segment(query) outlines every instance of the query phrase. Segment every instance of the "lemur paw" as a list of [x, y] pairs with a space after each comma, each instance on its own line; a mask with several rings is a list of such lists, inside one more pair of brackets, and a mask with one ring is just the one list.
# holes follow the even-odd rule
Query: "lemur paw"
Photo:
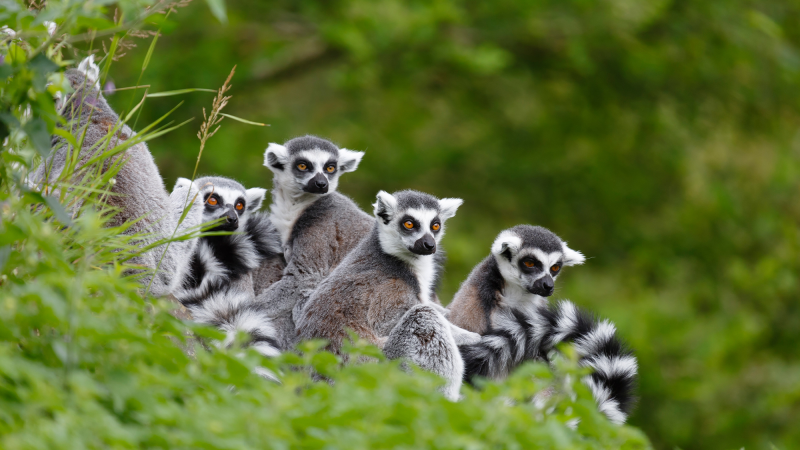
[[458, 346], [466, 345], [470, 345], [477, 344], [481, 339], [481, 335], [461, 328], [451, 324], [451, 331], [455, 341]]

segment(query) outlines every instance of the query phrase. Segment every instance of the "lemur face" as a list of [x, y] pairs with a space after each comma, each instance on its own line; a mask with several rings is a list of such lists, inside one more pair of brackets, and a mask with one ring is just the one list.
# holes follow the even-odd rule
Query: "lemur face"
[[496, 260], [506, 283], [518, 286], [533, 294], [545, 297], [552, 295], [554, 291], [555, 281], [563, 267], [581, 264], [586, 260], [582, 254], [569, 248], [566, 243], [553, 233], [544, 228], [527, 225], [520, 225], [501, 232], [492, 246], [492, 252]]
[[204, 223], [220, 220], [222, 222], [210, 231], [234, 231], [244, 226], [250, 214], [259, 209], [264, 198], [266, 190], [261, 188], [253, 188], [245, 190], [244, 186], [233, 180], [220, 177], [203, 177], [194, 181], [200, 190], [200, 195], [204, 202], [203, 219]]
[[339, 148], [329, 141], [313, 136], [305, 136], [290, 140], [284, 145], [270, 144], [265, 153], [265, 164], [274, 174], [277, 184], [283, 188], [298, 195], [307, 194], [323, 195], [336, 190], [338, 186], [338, 180], [341, 174], [355, 171], [364, 153]]
[[459, 206], [464, 202], [460, 199], [437, 199], [430, 195], [414, 191], [400, 191], [393, 195], [381, 190], [377, 196], [377, 200], [374, 206], [380, 232], [381, 243], [385, 251], [403, 259], [416, 256], [433, 255], [436, 251], [437, 245], [443, 236], [445, 221], [454, 216]]

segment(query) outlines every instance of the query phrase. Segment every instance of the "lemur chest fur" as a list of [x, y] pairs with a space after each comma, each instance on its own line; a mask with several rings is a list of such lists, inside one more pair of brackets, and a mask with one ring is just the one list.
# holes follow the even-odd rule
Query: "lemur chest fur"
[[500, 294], [500, 301], [498, 307], [492, 312], [491, 317], [492, 325], [496, 325], [496, 319], [505, 316], [507, 309], [515, 309], [523, 313], [529, 317], [536, 315], [538, 309], [547, 305], [546, 298], [531, 293], [522, 287], [512, 283], [506, 283]]
[[303, 193], [297, 193], [293, 194], [282, 188], [277, 182], [272, 192], [273, 198], [273, 202], [271, 206], [271, 221], [278, 231], [281, 239], [281, 243], [284, 249], [286, 248], [294, 226], [298, 219], [306, 209], [320, 197], [319, 195], [314, 195]]
[[431, 295], [432, 287], [436, 275], [435, 270], [434, 258], [431, 255], [426, 257], [418, 257], [416, 260], [409, 262], [409, 268], [417, 280], [420, 289], [419, 296], [421, 303], [426, 304], [431, 302], [430, 293]]

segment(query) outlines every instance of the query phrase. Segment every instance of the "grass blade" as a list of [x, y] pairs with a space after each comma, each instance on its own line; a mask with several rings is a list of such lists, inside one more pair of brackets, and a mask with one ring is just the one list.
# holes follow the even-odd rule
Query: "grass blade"
[[[144, 72], [149, 64], [152, 55], [158, 39], [160, 35], [160, 33], [156, 33], [151, 42], [144, 60], [141, 71]], [[160, 32], [160, 28], [159, 31]]]
[[218, 113], [221, 115], [228, 118], [244, 123], [252, 125], [261, 126], [269, 126], [268, 124], [260, 123], [247, 120], [228, 114], [224, 113]]
[[212, 89], [194, 88], [188, 88], [184, 89], [154, 93], [150, 93], [145, 96], [152, 98], [157, 97], [165, 97], [184, 94], [186, 93], [198, 91], [201, 92], [212, 92], [216, 93], [217, 91]]

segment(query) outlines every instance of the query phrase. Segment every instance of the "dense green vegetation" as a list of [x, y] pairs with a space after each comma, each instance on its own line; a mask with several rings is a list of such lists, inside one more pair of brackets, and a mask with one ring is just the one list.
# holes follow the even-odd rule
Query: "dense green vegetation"
[[[228, 113], [272, 125], [265, 129], [227, 120], [206, 147], [199, 173], [232, 176], [250, 186], [270, 187], [270, 174], [261, 165], [266, 144], [309, 132], [327, 137], [346, 147], [367, 152], [358, 171], [343, 178], [340, 188], [367, 209], [377, 191], [410, 188], [466, 199], [443, 241], [450, 257], [441, 297], [448, 300], [500, 230], [518, 223], [544, 224], [591, 258], [560, 277], [557, 293], [612, 319], [640, 357], [641, 401], [630, 423], [641, 428], [657, 448], [794, 448], [800, 445], [800, 366], [795, 345], [800, 337], [800, 133], [800, 6], [797, 2], [574, 0], [546, 1], [306, 1], [228, 2], [225, 25], [212, 15], [220, 8], [191, 3], [146, 28], [163, 31], [149, 59], [150, 39], [131, 38], [107, 73], [118, 87], [149, 85], [149, 92], [218, 87], [236, 63]], [[429, 395], [431, 380], [423, 375], [409, 377], [383, 364], [341, 369], [335, 387], [319, 384], [295, 394], [309, 379], [301, 372], [288, 372], [284, 387], [264, 386], [246, 374], [256, 361], [218, 352], [189, 360], [168, 341], [184, 327], [164, 313], [160, 302], [151, 314], [130, 283], [122, 284], [101, 239], [115, 240], [90, 213], [81, 216], [67, 234], [47, 219], [50, 209], [29, 209], [43, 200], [32, 193], [22, 197], [12, 162], [32, 164], [34, 143], [19, 132], [3, 154], [0, 326], [0, 438], [6, 447], [27, 447], [30, 439], [66, 444], [67, 436], [123, 445], [200, 446], [231, 448], [255, 442], [316, 446], [335, 437], [355, 446], [386, 445], [413, 427], [424, 441], [403, 441], [409, 447], [441, 438], [439, 446], [509, 445], [513, 441], [565, 447], [579, 438], [562, 427], [566, 412], [540, 424], [523, 407], [504, 408], [493, 398], [522, 397], [523, 377], [452, 406]], [[196, 122], [149, 142], [167, 184], [193, 173], [198, 147]], [[3, 86], [2, 112], [12, 114], [33, 95], [33, 114], [52, 130], [51, 106], [35, 70], [50, 70], [45, 61], [32, 59]], [[201, 116], [214, 94], [196, 92], [179, 97], [186, 102], [170, 117], [177, 122]], [[172, 110], [178, 97], [148, 98], [137, 119], [137, 130]], [[88, 5], [80, 14], [70, 10], [70, 33], [113, 26], [92, 16], [101, 7]], [[617, 448], [611, 439], [639, 439], [631, 427], [616, 431], [597, 422], [598, 447]], [[142, 97], [142, 89], [119, 92], [108, 98], [119, 111], [129, 111]], [[14, 13], [0, 18], [14, 29], [43, 27]], [[81, 50], [111, 48], [112, 35], [101, 35], [92, 42], [75, 42]], [[96, 249], [95, 264], [64, 251], [75, 248]], [[133, 21], [142, 8], [130, 2], [122, 19]], [[334, 427], [324, 429], [322, 417], [337, 417]], [[10, 76], [8, 54], [0, 75]]]

